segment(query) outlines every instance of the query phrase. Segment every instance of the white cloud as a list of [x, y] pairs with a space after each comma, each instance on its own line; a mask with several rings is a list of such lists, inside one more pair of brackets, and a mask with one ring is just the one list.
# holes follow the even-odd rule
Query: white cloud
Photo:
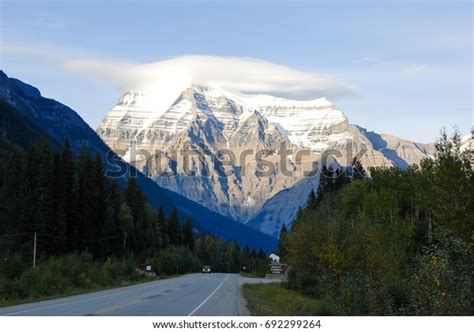
[[199, 85], [210, 85], [246, 93], [263, 93], [290, 98], [303, 99], [308, 99], [320, 97], [337, 98], [357, 95], [358, 91], [355, 87], [324, 75], [305, 72], [265, 61], [248, 58], [224, 57], [201, 55], [191, 55], [181, 56], [150, 63], [141, 64], [84, 58], [76, 59], [70, 55], [60, 55], [65, 53], [37, 47], [31, 48], [15, 45], [4, 45], [2, 53], [27, 57], [36, 61], [46, 61], [55, 63], [63, 70], [105, 81], [118, 87], [121, 91], [133, 89], [142, 90], [155, 94], [161, 94], [164, 90], [183, 89], [192, 84]]
[[403, 67], [402, 66], [402, 71], [407, 74], [415, 74], [413, 75], [420, 74], [429, 74], [431, 73], [436, 69], [431, 66], [424, 64], [410, 64], [412, 65], [407, 65]]
[[356, 60], [355, 63], [365, 65], [371, 69], [380, 70], [396, 70], [401, 72], [405, 74], [423, 74], [428, 73], [435, 69], [431, 66], [426, 64], [412, 63], [404, 63], [397, 61], [382, 59], [375, 57], [363, 57], [363, 58]]
[[352, 96], [357, 93], [354, 87], [322, 75], [311, 74], [268, 62], [254, 59], [197, 55], [183, 56], [146, 64], [113, 63], [93, 60], [77, 60], [64, 63], [64, 68], [81, 73], [87, 73], [96, 77], [107, 80], [117, 84], [123, 89], [137, 89], [155, 93], [172, 85], [185, 87], [191, 84], [202, 85], [211, 85], [247, 93], [266, 93], [288, 97], [311, 98], [322, 96], [335, 97]]
[[401, 65], [401, 63], [397, 61], [386, 60], [375, 57], [367, 56], [369, 57], [364, 57], [355, 61], [355, 62], [359, 64], [363, 64], [372, 67], [393, 66], [397, 66]]

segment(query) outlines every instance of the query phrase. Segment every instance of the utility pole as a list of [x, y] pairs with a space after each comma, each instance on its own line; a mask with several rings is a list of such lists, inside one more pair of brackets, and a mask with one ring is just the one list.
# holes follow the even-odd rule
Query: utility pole
[[428, 239], [429, 245], [431, 245], [432, 239], [432, 224], [431, 217], [428, 217], [428, 223], [429, 221], [428, 228]]
[[123, 248], [125, 251], [126, 246], [127, 232], [124, 232], [124, 235]]
[[34, 236], [34, 242], [33, 259], [33, 268], [35, 268], [36, 262], [36, 255], [37, 239], [37, 234], [35, 231]]

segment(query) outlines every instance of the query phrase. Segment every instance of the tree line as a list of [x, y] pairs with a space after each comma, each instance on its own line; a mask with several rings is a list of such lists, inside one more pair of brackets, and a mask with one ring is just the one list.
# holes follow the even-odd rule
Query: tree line
[[29, 255], [32, 249], [32, 233], [37, 232], [37, 252], [39, 258], [76, 252], [90, 252], [93, 258], [100, 258], [117, 252], [138, 254], [146, 249], [160, 249], [170, 246], [185, 246], [191, 248], [195, 245], [192, 221], [188, 218], [182, 225], [179, 220], [178, 212], [175, 208], [170, 215], [166, 216], [162, 207], [157, 211], [150, 206], [142, 192], [135, 178], [130, 178], [122, 192], [117, 181], [106, 178], [102, 158], [98, 153], [94, 157], [84, 148], [76, 159], [67, 140], [60, 151], [56, 151], [46, 138], [37, 145], [31, 145], [26, 152], [17, 149], [4, 161], [0, 177], [0, 234], [26, 234], [22, 236], [2, 239], [3, 253], [14, 252]]
[[[223, 241], [213, 236], [201, 236], [196, 241], [196, 231], [193, 227], [192, 220], [188, 217], [182, 223], [175, 207], [167, 217], [162, 206], [157, 211], [149, 204], [135, 178], [129, 178], [125, 188], [121, 190], [118, 181], [105, 177], [103, 161], [100, 155], [91, 156], [88, 150], [84, 149], [75, 157], [67, 139], [60, 150], [55, 149], [46, 138], [35, 145], [31, 145], [27, 151], [17, 148], [0, 158], [0, 230], [2, 255], [17, 253], [31, 257], [33, 233], [37, 233], [37, 255], [39, 259], [63, 254], [87, 252], [96, 260], [116, 253], [121, 255], [132, 254], [137, 255], [156, 252], [169, 247], [185, 247], [196, 252], [201, 260], [214, 263], [215, 266], [222, 266], [222, 270], [239, 271], [241, 249], [236, 243]], [[247, 246], [242, 251], [244, 261], [247, 257], [264, 258], [265, 254], [261, 248], [258, 254]], [[217, 259], [215, 255], [220, 255], [228, 258], [237, 257], [228, 267], [224, 268], [225, 263]], [[254, 266], [246, 261], [244, 265]]]
[[[234, 272], [244, 271], [264, 275], [269, 261], [262, 249], [258, 252], [246, 246], [242, 250], [236, 242], [227, 242], [216, 237], [199, 233], [193, 227], [192, 220], [188, 218], [182, 221], [177, 210], [173, 207], [170, 214], [166, 216], [164, 206], [156, 210], [151, 206], [142, 192], [135, 178], [129, 178], [125, 187], [121, 188], [118, 181], [105, 177], [103, 161], [99, 154], [93, 155], [85, 148], [76, 155], [72, 152], [69, 142], [65, 141], [61, 148], [52, 145], [47, 138], [39, 140], [25, 148], [0, 137], [0, 146], [5, 147], [0, 154], [0, 302], [27, 297], [58, 295], [79, 289], [119, 285], [136, 280], [135, 266], [152, 262], [157, 275], [179, 274], [199, 271], [203, 265], [210, 265], [214, 272]], [[35, 232], [37, 266], [33, 270], [32, 261]]]
[[287, 286], [322, 302], [323, 314], [336, 315], [472, 315], [474, 311], [473, 281], [474, 265], [473, 255], [474, 233], [474, 179], [472, 151], [461, 149], [461, 136], [456, 131], [449, 137], [444, 131], [436, 145], [437, 155], [435, 159], [426, 159], [406, 170], [394, 169], [369, 169], [370, 177], [365, 176], [365, 172], [357, 162], [352, 168], [338, 170], [325, 168], [321, 175], [321, 183], [317, 193], [310, 195], [306, 208], [301, 210], [290, 232], [283, 230], [280, 239], [280, 252], [290, 263], [291, 269]]

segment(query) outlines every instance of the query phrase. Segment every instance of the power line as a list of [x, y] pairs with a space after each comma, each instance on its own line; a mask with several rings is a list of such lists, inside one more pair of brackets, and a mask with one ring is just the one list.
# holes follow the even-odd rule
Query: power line
[[[37, 233], [38, 237], [47, 237], [60, 240], [71, 241], [95, 242], [104, 241], [117, 238], [123, 238], [125, 233], [122, 233], [102, 238], [92, 239], [86, 239], [72, 238], [60, 237], [52, 235], [45, 233]], [[0, 238], [13, 237], [19, 236], [34, 235], [35, 233], [36, 232], [32, 232], [28, 233], [18, 233], [4, 234], [0, 234]]]
[[95, 242], [104, 241], [117, 238], [123, 238], [124, 234], [124, 233], [119, 234], [112, 236], [96, 239], [75, 239], [71, 238], [59, 237], [52, 235], [43, 233], [39, 233], [38, 236], [42, 236], [60, 240], [71, 241], [93, 242]]
[[33, 233], [16, 233], [6, 234], [2, 234], [1, 233], [0, 238], [10, 237], [21, 236], [29, 235], [33, 235], [35, 233], [31, 232]]

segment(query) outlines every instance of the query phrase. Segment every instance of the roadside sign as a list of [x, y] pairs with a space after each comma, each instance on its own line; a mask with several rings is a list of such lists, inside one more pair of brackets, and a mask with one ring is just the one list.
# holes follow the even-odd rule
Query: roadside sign
[[270, 264], [270, 273], [274, 275], [280, 275], [284, 274], [287, 268], [287, 264]]

